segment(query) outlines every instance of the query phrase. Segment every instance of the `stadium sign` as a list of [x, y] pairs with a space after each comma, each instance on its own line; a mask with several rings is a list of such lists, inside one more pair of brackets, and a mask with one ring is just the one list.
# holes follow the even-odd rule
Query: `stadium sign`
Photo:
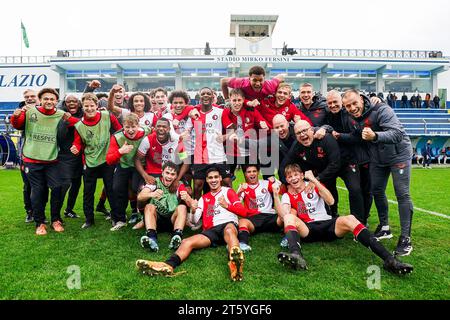
[[59, 74], [50, 69], [50, 67], [20, 67], [18, 68], [12, 67], [10, 68], [0, 68], [0, 91], [1, 101], [16, 101], [21, 99], [23, 92], [27, 89], [32, 89], [37, 91], [45, 87], [59, 88]]
[[225, 62], [236, 63], [271, 63], [288, 62], [292, 62], [292, 58], [284, 56], [280, 57], [272, 56], [225, 56], [221, 57], [217, 57], [215, 58], [215, 62], [221, 63]]

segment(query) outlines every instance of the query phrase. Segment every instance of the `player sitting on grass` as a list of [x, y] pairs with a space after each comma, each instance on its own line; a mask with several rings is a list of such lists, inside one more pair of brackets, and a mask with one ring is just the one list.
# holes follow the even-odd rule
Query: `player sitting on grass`
[[226, 242], [229, 253], [229, 265], [232, 281], [241, 281], [243, 277], [243, 270], [244, 256], [242, 251], [239, 247], [239, 242], [237, 237], [238, 231], [238, 218], [236, 214], [242, 216], [246, 216], [248, 210], [241, 204], [237, 195], [233, 190], [227, 187], [222, 187], [222, 177], [218, 168], [212, 167], [206, 171], [206, 181], [210, 187], [210, 191], [201, 197], [194, 215], [189, 218], [194, 220], [194, 223], [198, 222], [201, 216], [203, 221], [203, 229], [202, 233], [194, 235], [183, 240], [177, 251], [165, 262], [156, 262], [144, 260], [137, 260], [136, 265], [142, 273], [152, 275], [163, 275], [170, 276], [174, 275], [174, 269], [189, 257], [190, 253], [195, 249], [199, 249], [225, 244]]
[[239, 219], [239, 233], [238, 237], [240, 244], [240, 248], [245, 252], [251, 251], [251, 247], [249, 245], [249, 235], [260, 232], [283, 232], [283, 221], [276, 213], [273, 207], [272, 191], [272, 185], [281, 184], [272, 177], [267, 180], [259, 180], [259, 165], [243, 165], [242, 168], [244, 173], [245, 183], [241, 184], [237, 192], [238, 196], [244, 200], [244, 206], [248, 209], [254, 209], [258, 212], [246, 218]]
[[[280, 262], [295, 269], [307, 269], [306, 262], [301, 253], [300, 238], [305, 242], [330, 241], [343, 238], [345, 234], [352, 232], [356, 240], [369, 248], [384, 261], [384, 268], [388, 271], [397, 274], [407, 274], [413, 271], [413, 266], [399, 261], [391, 254], [385, 248], [369, 231], [369, 230], [352, 215], [342, 216], [333, 218], [326, 213], [325, 204], [332, 205], [334, 200], [330, 192], [316, 179], [311, 171], [302, 172], [297, 164], [286, 165], [285, 172], [286, 180], [292, 189], [283, 195], [281, 202], [276, 194], [278, 187], [274, 186], [275, 209], [282, 213], [285, 230], [289, 245], [289, 253], [283, 252], [279, 253], [278, 258]], [[310, 181], [305, 183], [304, 178]], [[296, 214], [292, 214], [293, 209]]]
[[142, 236], [140, 240], [141, 246], [155, 252], [159, 250], [157, 239], [157, 224], [159, 230], [173, 229], [172, 237], [169, 246], [170, 249], [177, 249], [181, 243], [183, 234], [183, 230], [187, 219], [187, 206], [192, 207], [194, 200], [190, 197], [184, 184], [179, 183], [175, 192], [170, 191], [172, 185], [177, 176], [177, 165], [169, 160], [162, 167], [162, 176], [156, 180], [154, 185], [146, 184], [138, 196], [138, 202], [146, 202], [150, 199], [150, 203], [145, 206], [144, 219], [146, 230], [146, 235]]

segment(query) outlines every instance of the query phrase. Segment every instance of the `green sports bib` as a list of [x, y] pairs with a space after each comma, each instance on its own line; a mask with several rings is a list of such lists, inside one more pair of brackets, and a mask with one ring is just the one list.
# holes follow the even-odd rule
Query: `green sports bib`
[[133, 149], [130, 153], [122, 155], [120, 159], [120, 165], [123, 169], [124, 168], [134, 167], [134, 158], [137, 151], [142, 140], [150, 133], [151, 129], [148, 127], [142, 127], [143, 130], [144, 128], [144, 136], [141, 138], [137, 140], [131, 140], [127, 138], [124, 134], [122, 130], [114, 134], [114, 136], [118, 144], [119, 148], [123, 146], [125, 142], [126, 141], [129, 145], [133, 145]]
[[58, 124], [64, 114], [63, 110], [58, 110], [52, 115], [46, 115], [41, 112], [36, 107], [26, 111], [25, 138], [25, 142], [23, 148], [23, 155], [28, 158], [36, 160], [47, 161], [52, 161], [56, 159], [58, 155], [57, 134], [57, 130]]
[[97, 124], [93, 126], [89, 126], [80, 121], [75, 124], [75, 128], [76, 128], [83, 142], [84, 146], [84, 153], [85, 157], [86, 165], [91, 168], [96, 167], [106, 162], [106, 155], [109, 147], [110, 139], [110, 131], [111, 125], [110, 116], [107, 111], [101, 111], [101, 119]]

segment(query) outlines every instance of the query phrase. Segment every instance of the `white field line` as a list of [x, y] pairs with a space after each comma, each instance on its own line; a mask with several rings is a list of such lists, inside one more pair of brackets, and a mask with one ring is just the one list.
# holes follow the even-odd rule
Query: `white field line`
[[[414, 207], [414, 210], [426, 213], [444, 218], [449, 219], [450, 219], [450, 216], [442, 213], [431, 211], [424, 209], [416, 207]], [[388, 199], [388, 202], [393, 204], [398, 205], [398, 202], [393, 200]], [[339, 186], [336, 187], [339, 189], [340, 189], [348, 191], [347, 188]]]

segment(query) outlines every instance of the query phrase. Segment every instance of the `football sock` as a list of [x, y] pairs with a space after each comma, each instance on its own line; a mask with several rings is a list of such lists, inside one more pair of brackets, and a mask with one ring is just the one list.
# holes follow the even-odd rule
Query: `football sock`
[[295, 226], [285, 226], [285, 231], [288, 242], [289, 251], [292, 253], [299, 253], [301, 248], [300, 247], [300, 236]]
[[155, 239], [157, 239], [157, 233], [155, 229], [148, 229], [146, 233], [147, 237]]
[[376, 240], [376, 239], [369, 231], [364, 225], [360, 224], [353, 230], [353, 233], [355, 237], [360, 243], [369, 248], [377, 255], [383, 260], [383, 261], [392, 256], [382, 244]]
[[180, 257], [175, 253], [174, 252], [166, 261], [166, 263], [171, 266], [175, 269], [177, 266], [181, 265], [182, 262]]
[[242, 243], [248, 244], [249, 242], [249, 235], [250, 237], [249, 231], [248, 229], [244, 227], [240, 227], [239, 229], [238, 238], [239, 242]]

